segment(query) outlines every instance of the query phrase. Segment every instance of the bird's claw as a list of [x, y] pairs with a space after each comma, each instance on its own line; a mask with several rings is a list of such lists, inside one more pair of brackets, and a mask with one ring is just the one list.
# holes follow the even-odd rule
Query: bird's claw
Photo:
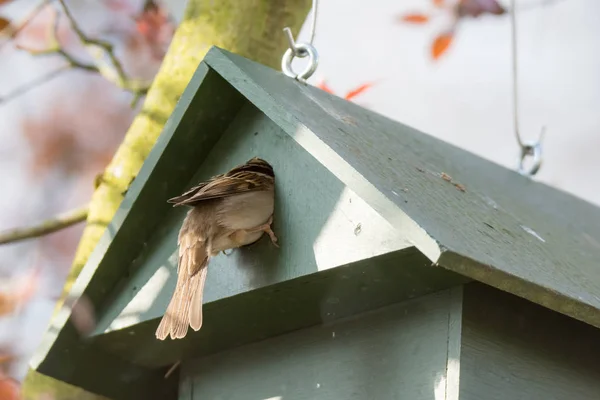
[[266, 223], [259, 226], [250, 230], [250, 231], [247, 232], [253, 232], [262, 231], [268, 234], [270, 238], [271, 241], [275, 247], [279, 248], [279, 247], [278, 243], [277, 245], [278, 239], [273, 231], [271, 227], [271, 225], [273, 221], [273, 216], [271, 215]]

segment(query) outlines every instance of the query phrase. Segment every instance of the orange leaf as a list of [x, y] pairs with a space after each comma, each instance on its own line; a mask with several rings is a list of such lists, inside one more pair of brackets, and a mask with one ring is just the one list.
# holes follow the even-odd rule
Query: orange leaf
[[2, 5], [11, 1], [13, 0], [0, 0], [0, 5]]
[[35, 269], [20, 286], [7, 293], [0, 292], [0, 316], [8, 314], [14, 311], [16, 307], [30, 300], [34, 294], [38, 286], [39, 278], [39, 270]]
[[14, 380], [8, 377], [0, 376], [0, 399], [5, 400], [17, 400], [21, 397], [20, 393], [20, 389], [18, 383]]
[[430, 17], [424, 14], [420, 14], [416, 13], [417, 14], [408, 14], [403, 16], [399, 19], [403, 22], [415, 24], [423, 24], [428, 22]]
[[348, 92], [345, 97], [346, 100], [350, 100], [355, 97], [359, 95], [374, 85], [371, 83], [367, 83], [361, 85], [354, 89]]
[[15, 358], [13, 355], [0, 352], [0, 365], [5, 364], [12, 362]]
[[436, 7], [442, 7], [444, 4], [444, 0], [433, 0], [433, 5]]
[[438, 36], [434, 41], [431, 50], [431, 54], [433, 59], [437, 59], [447, 51], [453, 39], [453, 33], [445, 33]]
[[334, 93], [332, 89], [328, 86], [324, 80], [323, 80], [316, 86], [320, 89], [328, 93], [332, 94]]
[[[9, 20], [3, 17], [0, 17], [0, 31], [1, 31], [9, 27], [10, 27], [11, 24]], [[1, 3], [2, 0], [0, 0]]]

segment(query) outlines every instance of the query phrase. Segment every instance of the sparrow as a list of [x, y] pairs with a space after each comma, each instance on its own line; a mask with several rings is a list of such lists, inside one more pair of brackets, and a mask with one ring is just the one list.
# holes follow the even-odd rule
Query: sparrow
[[240, 247], [256, 242], [264, 233], [268, 234], [273, 244], [277, 247], [277, 238], [271, 228], [274, 209], [274, 186], [275, 176], [272, 166], [264, 160], [254, 157], [244, 164], [236, 167], [224, 174], [215, 176], [180, 195], [167, 201], [175, 206], [191, 206], [182, 224], [178, 237], [178, 262], [176, 287], [166, 311], [156, 331], [156, 338], [163, 341], [169, 336], [173, 339], [183, 338], [187, 334], [188, 326], [197, 331], [201, 328], [203, 320], [202, 313], [203, 292], [210, 258], [226, 250]]

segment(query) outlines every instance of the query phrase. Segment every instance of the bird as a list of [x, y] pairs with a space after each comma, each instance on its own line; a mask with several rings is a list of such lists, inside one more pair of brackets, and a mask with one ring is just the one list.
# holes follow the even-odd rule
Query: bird
[[169, 304], [156, 331], [157, 340], [165, 340], [169, 335], [171, 339], [180, 339], [186, 336], [189, 327], [196, 331], [200, 330], [203, 322], [202, 309], [202, 301], [209, 260], [221, 252], [251, 244], [261, 238], [264, 233], [268, 234], [273, 244], [278, 247], [277, 238], [271, 227], [273, 221], [274, 205], [275, 176], [273, 168], [268, 162], [258, 157], [254, 157], [242, 165], [237, 166], [223, 174], [217, 175], [179, 195], [168, 200], [174, 207], [183, 206], [190, 207], [178, 234], [178, 261], [176, 286]]

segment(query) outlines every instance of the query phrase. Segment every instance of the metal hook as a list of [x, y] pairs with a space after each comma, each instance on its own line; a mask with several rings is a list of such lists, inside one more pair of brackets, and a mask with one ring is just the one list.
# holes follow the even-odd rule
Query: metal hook
[[[521, 150], [520, 159], [518, 165], [518, 171], [521, 175], [526, 176], [532, 176], [536, 174], [539, 170], [541, 166], [542, 162], [542, 149], [541, 140], [536, 142], [531, 142], [525, 143], [521, 146]], [[527, 169], [525, 167], [525, 161], [529, 155], [533, 158], [533, 161], [531, 167]]]
[[[540, 135], [537, 141], [532, 141], [524, 142], [521, 137], [519, 129], [519, 114], [518, 91], [518, 69], [517, 32], [516, 23], [515, 0], [511, 0], [511, 11], [510, 9], [511, 25], [512, 53], [513, 103], [513, 113], [514, 131], [517, 142], [520, 147], [520, 157], [518, 165], [518, 171], [521, 175], [530, 177], [536, 174], [540, 169], [542, 162], [542, 146], [541, 144], [545, 134], [546, 126], [542, 127]], [[524, 165], [525, 159], [529, 156], [533, 157], [533, 165], [527, 170]]]
[[[309, 43], [298, 43], [294, 40], [290, 27], [283, 28], [288, 41], [289, 46], [282, 58], [282, 71], [288, 76], [297, 80], [304, 82], [315, 72], [318, 65], [319, 58], [318, 53], [313, 44], [316, 24], [318, 0], [313, 0], [312, 5], [312, 21], [310, 39]], [[309, 61], [308, 64], [301, 73], [297, 74], [292, 67], [292, 62], [295, 57], [302, 58], [309, 57]]]

